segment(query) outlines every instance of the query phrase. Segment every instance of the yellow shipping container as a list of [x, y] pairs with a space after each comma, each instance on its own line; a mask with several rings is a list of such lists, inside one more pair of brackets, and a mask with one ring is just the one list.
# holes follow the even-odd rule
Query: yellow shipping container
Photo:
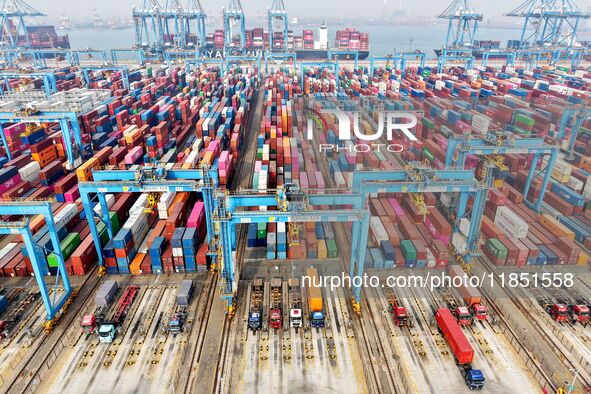
[[320, 239], [317, 242], [318, 259], [327, 259], [327, 249], [325, 240]]
[[561, 223], [548, 214], [542, 214], [540, 217], [540, 224], [546, 228], [549, 232], [559, 238], [564, 237], [568, 238], [569, 240], [574, 241], [575, 239], [575, 234]]
[[581, 251], [581, 252], [577, 261], [577, 265], [587, 265], [589, 261], [589, 255], [588, 255], [584, 252]]

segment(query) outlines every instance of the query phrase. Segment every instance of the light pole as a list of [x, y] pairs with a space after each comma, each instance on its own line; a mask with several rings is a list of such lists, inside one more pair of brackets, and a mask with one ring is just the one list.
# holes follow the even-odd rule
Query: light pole
[[575, 387], [575, 383], [579, 373], [578, 369], [568, 369], [572, 372], [574, 372], [574, 375], [572, 383], [569, 385], [568, 389], [567, 394], [571, 394]]

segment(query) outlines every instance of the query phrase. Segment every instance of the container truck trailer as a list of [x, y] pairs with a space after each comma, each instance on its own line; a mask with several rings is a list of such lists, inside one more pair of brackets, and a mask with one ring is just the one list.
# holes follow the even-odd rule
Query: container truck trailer
[[139, 287], [135, 286], [128, 286], [119, 301], [116, 311], [110, 320], [104, 320], [98, 329], [99, 341], [102, 343], [112, 343], [121, 329], [123, 323], [133, 303], [139, 292]]
[[307, 270], [307, 277], [310, 280], [308, 288], [308, 299], [310, 314], [310, 323], [312, 327], [317, 328], [324, 328], [324, 322], [323, 301], [320, 287], [314, 285], [319, 283], [319, 279], [317, 271], [314, 267]]
[[100, 287], [95, 296], [95, 305], [96, 307], [93, 313], [83, 317], [81, 324], [82, 329], [85, 334], [92, 334], [100, 327], [105, 319], [106, 314], [116, 295], [119, 289], [117, 281], [108, 280]]
[[484, 387], [485, 379], [482, 371], [473, 368], [472, 364], [474, 356], [474, 351], [459, 325], [449, 309], [445, 308], [441, 308], [436, 311], [435, 316], [439, 332], [442, 334], [452, 352], [455, 360], [459, 367], [466, 384], [470, 390], [481, 389]]
[[257, 331], [262, 328], [262, 317], [263, 299], [264, 289], [263, 280], [259, 278], [254, 281], [251, 287], [251, 292], [250, 307], [248, 319], [248, 326], [250, 330]]
[[269, 326], [272, 328], [277, 329], [281, 328], [283, 323], [282, 317], [282, 280], [278, 278], [271, 279], [271, 307], [269, 313]]
[[290, 305], [289, 320], [290, 318], [290, 327], [295, 328], [301, 328], [303, 325], [302, 311], [301, 304], [301, 297], [299, 280], [296, 278], [290, 278], [288, 281], [288, 287], [289, 293], [288, 293]]
[[168, 324], [168, 332], [176, 335], [184, 331], [188, 312], [188, 308], [191, 302], [193, 295], [193, 280], [183, 280], [180, 285], [176, 297], [176, 307], [174, 313], [169, 317]]

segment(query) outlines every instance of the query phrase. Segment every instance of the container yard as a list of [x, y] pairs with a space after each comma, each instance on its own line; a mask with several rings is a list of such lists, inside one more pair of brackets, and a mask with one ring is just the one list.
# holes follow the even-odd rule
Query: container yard
[[[224, 28], [206, 33], [204, 9], [198, 1], [172, 9], [144, 2], [132, 11], [137, 33], [135, 47], [108, 51], [70, 48], [68, 36], [58, 36], [52, 26], [35, 26], [23, 36], [15, 26], [39, 15], [34, 9], [15, 1], [15, 15], [4, 18], [0, 103], [0, 391], [8, 393], [133, 392], [232, 393], [274, 391], [282, 392], [411, 393], [464, 392], [591, 393], [591, 67], [585, 42], [576, 40], [579, 23], [591, 17], [569, 1], [568, 8], [531, 11], [538, 0], [531, 0], [508, 14], [545, 27], [552, 33], [517, 37], [507, 43], [465, 36], [457, 27], [476, 32], [483, 17], [469, 2], [456, 0], [438, 16], [448, 23], [447, 41], [431, 55], [412, 50], [379, 57], [370, 55], [370, 35], [355, 27], [291, 30], [284, 1], [272, 1], [266, 28], [246, 27], [243, 5], [234, 0], [223, 11]], [[134, 56], [122, 63], [116, 55]]]

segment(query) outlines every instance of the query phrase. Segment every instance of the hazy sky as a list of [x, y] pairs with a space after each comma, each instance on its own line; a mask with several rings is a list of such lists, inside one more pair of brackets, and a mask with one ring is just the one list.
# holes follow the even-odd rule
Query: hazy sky
[[[361, 15], [366, 16], [380, 16], [384, 9], [385, 1], [389, 10], [398, 9], [400, 5], [412, 13], [419, 13], [424, 10], [427, 15], [436, 15], [446, 8], [449, 0], [283, 0], [289, 13], [294, 16], [313, 15], [323, 16], [334, 15], [335, 10], [345, 16]], [[69, 15], [74, 16], [92, 14], [95, 8], [100, 15], [130, 14], [132, 5], [140, 5], [142, 0], [28, 0], [29, 4], [41, 11], [51, 16]], [[497, 17], [509, 11], [523, 0], [473, 0], [472, 4], [481, 12], [490, 17]], [[273, 0], [241, 0], [247, 19], [249, 14], [264, 13], [271, 4]], [[216, 15], [221, 15], [221, 8], [229, 2], [229, 0], [201, 0], [206, 13], [212, 17]], [[576, 0], [581, 9], [591, 8], [591, 0]], [[181, 0], [182, 5], [188, 0]], [[159, 0], [162, 5], [164, 0]]]

